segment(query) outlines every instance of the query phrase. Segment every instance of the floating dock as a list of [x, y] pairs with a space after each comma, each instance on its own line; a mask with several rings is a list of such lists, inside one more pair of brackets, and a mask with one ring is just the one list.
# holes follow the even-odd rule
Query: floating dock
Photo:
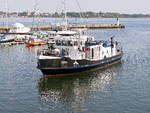
[[[106, 29], [121, 28], [125, 28], [125, 26], [121, 24], [117, 25], [119, 24], [71, 24], [66, 27], [69, 29], [76, 29], [80, 28], [80, 29], [84, 28], [89, 29]], [[33, 26], [35, 27], [27, 26], [27, 27], [31, 28], [33, 30], [39, 30], [37, 29], [44, 30], [51, 30], [52, 28], [53, 27], [49, 25], [46, 25], [42, 26], [37, 26], [39, 27], [35, 26], [37, 27]], [[5, 32], [12, 28], [11, 26], [0, 26], [0, 32]]]

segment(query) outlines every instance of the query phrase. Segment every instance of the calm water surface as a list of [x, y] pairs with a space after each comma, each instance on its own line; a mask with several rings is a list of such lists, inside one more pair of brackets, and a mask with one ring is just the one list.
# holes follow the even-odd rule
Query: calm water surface
[[[150, 109], [149, 104], [150, 106], [150, 19], [121, 19], [120, 22], [126, 25], [126, 29], [109, 29], [89, 30], [87, 34], [94, 35], [96, 39], [104, 39], [108, 40], [111, 36], [115, 35], [117, 37], [115, 39], [121, 42], [123, 46], [124, 50], [124, 55], [122, 63], [112, 66], [106, 69], [100, 70], [93, 72], [86, 72], [70, 76], [60, 77], [52, 77], [44, 78], [41, 72], [36, 68], [37, 64], [36, 53], [37, 49], [42, 47], [27, 48], [23, 45], [12, 46], [4, 47], [0, 47], [0, 113], [149, 113]], [[90, 19], [85, 22], [92, 23], [115, 23], [116, 19]], [[12, 18], [11, 22], [22, 22], [27, 25], [31, 23], [33, 19], [16, 19]], [[57, 21], [61, 20], [51, 19], [42, 19], [42, 23], [48, 23]], [[1, 25], [4, 20], [0, 19]]]

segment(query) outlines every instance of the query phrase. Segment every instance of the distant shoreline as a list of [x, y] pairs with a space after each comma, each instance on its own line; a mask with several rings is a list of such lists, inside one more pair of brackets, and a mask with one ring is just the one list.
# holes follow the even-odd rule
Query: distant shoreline
[[[93, 12], [89, 11], [87, 12], [67, 12], [67, 17], [70, 18], [150, 18], [150, 14], [125, 14], [110, 12]], [[28, 18], [32, 17], [31, 18], [35, 17], [46, 18], [62, 18], [64, 17], [64, 13], [60, 13], [56, 12], [54, 13], [38, 13], [38, 14], [34, 12], [10, 12], [8, 13], [0, 11], [0, 18], [5, 18], [6, 16], [9, 17], [14, 17], [18, 18], [16, 17], [23, 18]]]
[[[90, 18], [81, 17], [84, 19], [114, 19], [121, 18], [119, 19], [123, 18], [121, 19], [130, 18], [133, 19], [131, 18], [136, 19], [150, 19], [150, 17], [88, 17]], [[27, 17], [17, 16], [10, 16], [7, 18], [56, 18], [60, 19], [58, 18], [62, 19], [64, 17], [31, 17], [25, 16]], [[73, 17], [68, 17], [69, 20], [69, 18], [72, 19], [80, 19], [80, 17], [75, 17], [77, 18]], [[0, 19], [5, 19], [5, 17], [0, 17]]]

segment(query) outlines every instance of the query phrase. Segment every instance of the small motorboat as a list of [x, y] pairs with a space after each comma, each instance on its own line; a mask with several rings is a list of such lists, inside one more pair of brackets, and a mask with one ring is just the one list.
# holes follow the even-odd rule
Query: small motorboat
[[28, 37], [30, 38], [26, 40], [26, 46], [32, 46], [45, 45], [46, 43], [46, 41], [43, 41], [45, 40], [36, 36], [30, 36], [32, 37]]
[[2, 43], [13, 42], [15, 38], [14, 36], [7, 34], [2, 34], [4, 35], [0, 36], [0, 43]]
[[26, 43], [27, 46], [32, 46], [45, 45], [46, 43], [47, 42], [41, 39], [33, 38], [32, 38], [26, 41]]

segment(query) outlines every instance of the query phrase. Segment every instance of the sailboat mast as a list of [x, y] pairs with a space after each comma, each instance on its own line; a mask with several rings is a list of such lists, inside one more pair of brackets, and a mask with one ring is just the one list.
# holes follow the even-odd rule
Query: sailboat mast
[[[39, 13], [40, 15], [39, 8], [39, 4], [40, 0], [36, 0], [34, 6], [34, 10], [33, 8], [34, 12], [32, 24], [32, 27], [37, 26], [37, 30], [41, 29], [39, 28], [40, 24], [40, 20]], [[36, 19], [36, 20], [35, 21], [35, 19]], [[36, 21], [38, 22], [35, 22]]]
[[66, 6], [66, 0], [63, 0], [63, 2], [64, 10], [63, 8], [64, 12], [63, 10], [64, 16], [64, 26], [67, 31], [67, 23], [68, 25], [67, 18], [67, 13], [66, 9], [67, 11]]
[[67, 17], [66, 4], [66, 0], [64, 0], [64, 7], [65, 19], [66, 24], [67, 22]]
[[6, 23], [5, 21], [6, 26], [5, 24], [7, 31], [8, 29], [8, 0], [5, 0], [5, 15]]

